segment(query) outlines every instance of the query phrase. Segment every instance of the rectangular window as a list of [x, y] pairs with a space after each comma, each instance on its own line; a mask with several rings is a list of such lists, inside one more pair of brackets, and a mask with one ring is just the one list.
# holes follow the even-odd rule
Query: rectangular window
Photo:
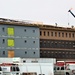
[[69, 37], [71, 37], [71, 33], [69, 33]]
[[74, 37], [74, 32], [72, 35], [73, 39]]
[[51, 36], [53, 36], [53, 32], [51, 32]]
[[55, 36], [57, 36], [57, 32], [55, 32]]
[[62, 37], [64, 37], [64, 33], [62, 33]]
[[44, 30], [44, 35], [45, 37], [46, 33]]
[[47, 32], [48, 34], [49, 37], [49, 32]]
[[5, 43], [5, 39], [3, 39], [2, 41], [3, 45]]
[[68, 36], [67, 32], [66, 34], [66, 38]]
[[5, 28], [3, 26], [2, 31], [5, 32]]
[[8, 28], [7, 31], [8, 35], [11, 36], [9, 35], [13, 36], [14, 34], [14, 28]]
[[3, 55], [5, 55], [5, 51], [3, 51]]
[[59, 35], [60, 38], [60, 31], [58, 35]]
[[40, 37], [42, 35], [42, 31], [40, 31]]
[[7, 46], [13, 47], [14, 45], [14, 39], [8, 39], [7, 44], [9, 45]]
[[35, 43], [35, 41], [32, 42]]
[[35, 33], [35, 30], [33, 30], [33, 33]]
[[23, 30], [26, 32], [26, 29]]

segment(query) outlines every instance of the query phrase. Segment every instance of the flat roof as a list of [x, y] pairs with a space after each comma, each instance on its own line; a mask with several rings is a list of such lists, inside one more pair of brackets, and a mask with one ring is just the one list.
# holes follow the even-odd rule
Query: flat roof
[[36, 25], [33, 21], [20, 20], [14, 20], [10, 19], [0, 18], [0, 24], [5, 25], [12, 25], [25, 26], [38, 27], [41, 29], [46, 29], [59, 30], [64, 30], [71, 31], [75, 31], [75, 28], [73, 28], [61, 27], [49, 25], [37, 23]]

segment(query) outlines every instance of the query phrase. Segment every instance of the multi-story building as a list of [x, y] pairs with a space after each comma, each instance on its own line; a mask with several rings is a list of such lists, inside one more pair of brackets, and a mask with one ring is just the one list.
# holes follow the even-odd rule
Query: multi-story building
[[30, 23], [19, 21], [12, 20], [8, 19], [2, 19], [1, 17], [0, 22], [0, 57], [26, 57], [30, 58], [35, 57], [35, 58], [40, 57], [40, 51], [39, 48], [40, 50], [39, 45], [39, 30], [38, 26], [34, 25]]
[[45, 58], [56, 58], [58, 60], [64, 59], [62, 60], [68, 59], [66, 60], [70, 59], [68, 60], [72, 59], [70, 60], [75, 59], [75, 29], [73, 28], [66, 28], [54, 26], [44, 25], [42, 26], [40, 26], [40, 57]]
[[69, 60], [72, 59], [70, 60], [75, 60], [75, 29], [73, 28], [68, 28], [53, 26], [49, 25], [35, 24], [23, 21], [19, 21], [7, 19], [0, 18], [0, 57], [19, 57], [34, 58], [56, 58], [58, 60], [67, 60], [65, 59]]

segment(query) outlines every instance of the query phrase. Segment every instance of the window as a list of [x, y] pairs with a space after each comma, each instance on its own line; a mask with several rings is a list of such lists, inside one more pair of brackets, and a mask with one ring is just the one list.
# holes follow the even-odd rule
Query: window
[[62, 33], [62, 37], [64, 37], [64, 33]]
[[35, 52], [32, 53], [35, 54]]
[[50, 51], [47, 52], [50, 53]]
[[46, 33], [44, 30], [44, 35], [45, 37]]
[[35, 33], [35, 30], [32, 31]]
[[57, 70], [60, 70], [59, 66], [58, 68], [57, 66]]
[[35, 41], [32, 42], [35, 43]]
[[69, 33], [69, 37], [71, 37], [71, 33]]
[[47, 33], [49, 37], [49, 32], [47, 32]]
[[46, 51], [43, 52], [46, 53]]
[[12, 47], [13, 45], [14, 47], [14, 39], [9, 39], [7, 40], [8, 44], [7, 42], [8, 46]]
[[64, 52], [67, 54], [68, 54], [68, 52]]
[[23, 30], [26, 32], [26, 29]]
[[64, 54], [66, 52], [61, 52]]
[[25, 44], [27, 41], [28, 40], [25, 40]]
[[72, 52], [69, 52], [69, 54], [72, 54]]
[[59, 38], [60, 36], [60, 31], [59, 33]]
[[40, 31], [40, 37], [42, 35], [42, 31]]
[[64, 70], [64, 67], [61, 67], [61, 70]]
[[73, 39], [74, 37], [74, 32], [72, 35]]
[[68, 43], [71, 44], [71, 42]]
[[9, 36], [12, 35], [13, 37], [14, 33], [14, 28], [9, 28], [8, 27], [7, 32]]
[[26, 54], [27, 54], [26, 50], [25, 53]]
[[3, 26], [2, 31], [5, 32], [5, 28]]
[[68, 42], [65, 43], [68, 44]]
[[5, 51], [3, 51], [3, 55], [5, 55]]
[[53, 32], [51, 32], [51, 36], [53, 36]]
[[57, 32], [55, 32], [55, 36], [57, 36]]
[[5, 43], [5, 39], [3, 39], [2, 41], [3, 45]]
[[68, 36], [66, 32], [66, 38]]

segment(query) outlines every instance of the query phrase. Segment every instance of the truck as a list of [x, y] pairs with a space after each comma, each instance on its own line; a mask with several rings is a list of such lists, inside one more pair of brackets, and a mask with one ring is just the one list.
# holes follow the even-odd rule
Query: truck
[[2, 63], [0, 64], [1, 72], [0, 70], [0, 75], [20, 75], [20, 70], [17, 64], [9, 63]]
[[56, 62], [56, 63], [54, 67], [54, 75], [75, 75], [75, 60], [74, 62], [70, 61], [60, 61]]
[[0, 71], [0, 75], [54, 75], [54, 64], [56, 63], [56, 59], [52, 58], [50, 59], [46, 58], [48, 59], [44, 58], [12, 58], [14, 59], [10, 58], [11, 59], [7, 58], [2, 58], [4, 59], [0, 58], [0, 66], [1, 70]]
[[53, 67], [54, 69], [54, 64], [52, 63], [21, 63], [19, 64], [20, 72], [22, 75], [28, 73], [35, 73], [37, 75], [54, 75], [54, 71]]

